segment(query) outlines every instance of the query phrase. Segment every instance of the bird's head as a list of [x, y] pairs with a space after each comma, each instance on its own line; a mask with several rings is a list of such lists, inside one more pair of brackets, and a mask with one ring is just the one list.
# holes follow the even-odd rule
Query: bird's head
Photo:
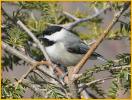
[[45, 43], [45, 44], [49, 46], [50, 45], [52, 45], [56, 42], [60, 40], [63, 36], [62, 36], [64, 32], [63, 33], [64, 28], [59, 26], [50, 26], [46, 28], [43, 32], [43, 36], [40, 36], [39, 39]]

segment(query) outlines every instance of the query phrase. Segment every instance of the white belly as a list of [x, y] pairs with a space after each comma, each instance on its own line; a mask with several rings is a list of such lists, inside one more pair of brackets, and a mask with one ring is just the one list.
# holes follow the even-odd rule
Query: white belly
[[49, 47], [46, 47], [46, 50], [52, 61], [54, 61], [56, 63], [62, 64], [66, 66], [73, 66], [79, 62], [83, 55], [78, 54], [74, 54], [69, 52], [65, 49], [63, 44], [62, 43], [58, 43], [56, 44], [55, 44]]

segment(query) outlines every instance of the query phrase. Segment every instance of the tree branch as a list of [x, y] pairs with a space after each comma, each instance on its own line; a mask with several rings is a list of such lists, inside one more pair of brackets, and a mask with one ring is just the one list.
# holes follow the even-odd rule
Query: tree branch
[[[29, 57], [25, 55], [19, 51], [9, 46], [9, 45], [2, 41], [2, 48], [9, 52], [10, 53], [14, 55], [27, 62], [28, 63], [29, 63], [34, 66], [32, 67], [24, 74], [23, 75], [18, 81], [17, 85], [16, 83], [16, 88], [18, 84], [21, 83], [24, 78], [27, 77], [28, 74], [35, 68], [39, 65], [46, 64], [44, 65], [48, 65], [50, 64], [46, 61], [38, 62]], [[48, 73], [47, 73], [46, 69], [47, 70], [45, 67], [44, 71], [45, 69], [45, 74], [46, 72], [48, 76], [51, 76], [49, 77], [58, 81], [57, 79], [56, 79]], [[40, 67], [39, 69], [41, 70]], [[44, 68], [44, 67], [43, 66], [43, 68]]]
[[9, 46], [9, 45], [2, 41], [2, 48], [9, 52], [10, 53], [25, 61], [28, 63], [32, 64], [33, 65], [38, 62], [33, 59], [29, 57], [17, 50]]
[[106, 10], [110, 8], [110, 7], [111, 6], [107, 7], [97, 12], [93, 15], [89, 17], [89, 16], [85, 18], [77, 18], [77, 17], [72, 15], [72, 14], [69, 13], [64, 11], [63, 13], [70, 18], [74, 19], [75, 21], [70, 23], [61, 25], [48, 23], [47, 24], [51, 26], [59, 26], [63, 27], [68, 30], [70, 30], [76, 26], [80, 23], [85, 22], [87, 22], [91, 20], [96, 17], [97, 17], [102, 13], [106, 11]]
[[47, 61], [51, 62], [49, 57], [48, 54], [47, 54], [45, 49], [43, 45], [42, 46], [40, 42], [29, 29], [19, 20], [18, 19], [17, 24], [24, 29], [27, 33], [34, 41], [38, 46], [43, 53], [43, 54]]
[[[103, 40], [108, 34], [110, 30], [111, 30], [118, 20], [124, 11], [129, 7], [130, 3], [130, 2], [126, 3], [125, 3], [122, 8], [114, 17], [112, 21], [104, 32], [104, 33], [101, 34], [101, 35], [96, 42], [97, 43], [94, 43], [84, 56], [78, 64], [74, 67], [72, 68], [74, 68], [71, 73], [68, 73], [69, 79], [70, 84], [69, 82], [70, 93], [71, 93], [73, 98], [78, 98], [78, 94], [76, 90], [77, 90], [76, 80], [75, 78], [73, 79], [73, 76], [78, 73], [83, 66], [90, 57], [91, 55]], [[77, 22], [79, 21], [75, 21], [75, 23], [71, 24], [69, 28], [69, 30], [72, 26], [73, 27], [78, 24]], [[84, 19], [81, 21], [83, 22], [83, 20], [88, 21], [90, 19], [88, 18]], [[94, 17], [98, 15], [99, 14], [94, 14], [96, 15], [92, 17]], [[70, 80], [71, 78], [72, 80]]]
[[74, 27], [78, 25], [78, 24], [83, 22], [87, 22], [98, 16], [102, 13], [106, 11], [109, 7], [105, 8], [101, 10], [98, 12], [97, 12], [93, 15], [89, 17], [78, 19], [80, 18], [76, 18], [70, 14], [65, 12], [66, 15], [75, 20], [74, 22], [63, 25], [62, 26], [68, 30], [70, 30]]
[[45, 94], [43, 90], [38, 88], [35, 84], [32, 84], [29, 80], [25, 79], [23, 79], [22, 84], [26, 86], [32, 90], [38, 95], [44, 98], [45, 98]]
[[51, 75], [50, 75], [45, 71], [41, 70], [38, 66], [36, 69], [42, 73], [55, 80], [63, 86], [61, 82], [55, 77]]
[[[39, 41], [29, 29], [19, 20], [18, 21], [14, 21], [13, 18], [12, 18], [9, 16], [8, 15], [4, 10], [3, 8], [3, 10], [8, 17], [8, 19], [9, 17], [11, 21], [15, 24], [17, 24], [14, 22], [17, 22], [18, 26], [19, 24], [21, 28], [22, 27], [34, 41], [38, 46], [43, 53], [43, 54], [46, 59], [47, 61], [48, 59], [47, 65], [49, 65], [49, 63], [53, 66], [49, 68], [52, 70], [51, 73], [53, 70], [54, 69], [59, 73], [59, 75], [63, 75], [64, 73], [57, 67], [54, 68], [55, 65], [54, 66], [50, 60], [49, 56], [47, 54], [43, 45], [41, 45], [41, 43]], [[11, 48], [7, 43], [6, 46], [7, 44], [8, 46], [7, 50], [8, 49], [10, 49], [6, 51], [13, 53], [11, 54], [15, 55], [21, 59], [27, 62], [32, 64], [33, 65], [37, 63], [38, 63], [38, 62], [29, 57], [28, 57], [20, 52], [12, 48]], [[3, 48], [4, 46], [5, 48], [5, 43], [4, 45], [2, 42]], [[31, 71], [30, 69], [29, 73]]]
[[88, 51], [81, 60], [74, 68], [73, 74], [75, 74], [79, 72], [83, 65], [84, 65], [91, 55], [103, 40], [108, 34], [110, 30], [111, 30], [118, 20], [124, 11], [129, 7], [130, 3], [131, 2], [128, 2], [124, 4], [122, 9], [115, 15], [112, 21], [104, 32], [104, 33], [101, 34], [101, 35], [96, 42], [97, 43], [94, 43]]
[[80, 20], [80, 19], [67, 12], [65, 11], [63, 11], [64, 14], [69, 17], [75, 20], [76, 21]]
[[80, 93], [86, 88], [90, 86], [90, 85], [98, 82], [102, 82], [106, 80], [113, 79], [115, 77], [108, 77], [106, 78], [94, 80], [86, 84], [79, 87], [80, 88], [81, 88], [79, 92]]
[[[124, 11], [129, 7], [130, 3], [125, 3], [124, 7], [118, 13], [114, 16], [113, 20], [108, 27], [104, 32], [99, 38], [96, 43], [94, 43], [90, 49], [83, 58], [75, 67], [72, 71], [69, 71], [72, 73], [68, 74], [69, 78], [70, 79], [72, 79], [73, 74], [77, 74], [89, 58], [90, 56], [95, 50], [103, 40], [112, 28], [116, 23]], [[26, 80], [24, 79], [35, 67], [36, 69], [36, 66], [43, 64], [41, 63], [42, 64], [37, 64], [38, 62], [29, 57], [28, 57], [20, 52], [12, 48], [7, 44], [3, 42], [2, 43], [2, 47], [7, 51], [13, 54], [27, 62], [32, 64], [33, 66], [34, 64], [34, 67], [30, 69], [22, 76], [20, 80]], [[68, 24], [62, 25], [65, 28], [69, 30], [71, 29], [80, 23], [84, 22], [89, 21], [94, 18], [98, 16], [102, 13], [108, 9], [109, 8], [104, 8], [106, 9], [103, 9], [97, 13], [93, 15], [90, 17], [83, 18], [81, 19], [77, 18], [74, 16], [66, 12], [64, 12], [67, 16], [75, 20], [76, 21]], [[38, 46], [43, 53], [43, 54], [46, 59], [46, 60], [50, 62], [51, 65], [52, 63], [48, 55], [46, 52], [44, 47], [40, 42], [28, 28], [19, 20], [18, 19], [17, 23], [19, 26], [23, 28], [34, 41]], [[70, 80], [71, 82], [69, 84], [73, 84], [71, 88], [70, 86], [72, 85], [69, 85], [70, 90], [72, 89], [74, 93], [73, 92], [72, 97], [78, 97], [77, 92], [77, 88], [75, 82], [77, 80]], [[38, 90], [35, 89], [37, 88], [33, 86], [31, 84], [27, 83], [27, 87], [28, 86], [36, 92], [37, 91], [38, 94], [42, 95], [42, 97], [45, 97], [44, 93], [42, 91]], [[100, 79], [98, 80], [96, 80], [89, 83], [87, 85], [88, 87], [91, 83], [92, 84], [103, 80]], [[59, 70], [58, 71], [60, 71], [60, 74], [63, 74], [63, 72]], [[54, 79], [52, 76], [50, 77]], [[45, 74], [49, 75], [48, 73]], [[20, 82], [24, 83], [23, 81]], [[61, 25], [57, 25], [60, 26], [61, 26]], [[47, 64], [49, 64], [48, 62]], [[55, 69], [57, 70], [57, 68]], [[30, 86], [31, 85], [31, 88]]]

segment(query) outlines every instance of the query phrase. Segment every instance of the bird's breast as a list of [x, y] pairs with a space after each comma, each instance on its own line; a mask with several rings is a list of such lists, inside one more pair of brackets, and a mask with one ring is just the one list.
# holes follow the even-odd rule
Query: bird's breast
[[63, 43], [57, 43], [51, 46], [47, 47], [46, 46], [46, 50], [52, 61], [54, 61], [56, 63], [62, 64], [66, 66], [73, 66], [79, 62], [83, 55], [79, 54], [76, 54], [68, 52], [65, 47]]

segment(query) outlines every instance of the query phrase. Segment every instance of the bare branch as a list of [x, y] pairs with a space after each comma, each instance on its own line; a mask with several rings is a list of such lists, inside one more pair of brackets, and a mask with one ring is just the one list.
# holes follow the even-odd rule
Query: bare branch
[[[68, 75], [69, 80], [69, 84], [67, 85], [69, 85], [70, 93], [71, 93], [73, 98], [78, 98], [78, 94], [77, 90], [76, 79], [71, 78], [75, 75], [73, 74], [77, 74], [86, 62], [90, 57], [91, 55], [103, 40], [108, 34], [109, 32], [113, 27], [116, 23], [117, 21], [118, 23], [118, 20], [124, 11], [129, 7], [130, 3], [125, 3], [122, 8], [114, 17], [112, 21], [104, 32], [105, 33], [102, 33], [100, 37], [98, 39], [96, 43], [94, 43], [84, 56], [78, 64], [74, 67], [73, 66], [74, 69], [71, 68], [68, 72], [69, 72]], [[78, 24], [76, 24], [74, 24], [70, 26], [74, 27], [72, 26], [76, 25]], [[85, 19], [85, 21], [88, 20], [90, 19]]]
[[33, 84], [28, 80], [27, 79], [23, 79], [22, 84], [23, 84], [32, 90], [38, 95], [44, 98], [45, 98], [45, 92], [41, 89], [38, 88], [37, 85]]
[[49, 75], [46, 71], [42, 70], [38, 67], [36, 69], [42, 73], [46, 75], [55, 80], [63, 86], [61, 82], [55, 77], [51, 75]]
[[99, 82], [104, 82], [105, 80], [114, 79], [114, 77], [108, 77], [106, 78], [94, 80], [90, 82], [79, 87], [80, 88], [81, 88], [79, 92], [79, 93], [83, 91], [84, 89], [88, 87], [92, 84]]
[[99, 13], [99, 9], [95, 6], [93, 7], [95, 12], [95, 13]]
[[37, 63], [35, 60], [29, 57], [17, 50], [9, 46], [9, 45], [2, 41], [2, 48], [14, 55], [27, 62], [28, 63], [32, 64], [33, 66], [33, 64]]
[[[20, 79], [15, 83], [15, 87], [17, 87], [19, 83], [21, 83], [23, 80], [24, 79], [28, 76], [30, 72], [32, 72], [36, 67], [37, 69], [37, 66], [45, 64], [45, 65], [48, 64], [47, 61], [43, 61], [35, 63], [32, 67], [31, 66], [29, 70], [28, 68], [28, 71], [26, 73], [22, 75]], [[51, 76], [49, 72], [47, 75], [50, 76]], [[53, 77], [50, 78], [55, 79]], [[51, 73], [52, 73], [52, 72], [51, 71]]]
[[[9, 46], [8, 44], [6, 44], [5, 42], [2, 42], [2, 48], [4, 49], [10, 53], [18, 57], [23, 60], [26, 61], [27, 63], [29, 63], [34, 66], [30, 68], [25, 74], [23, 74], [23, 76], [18, 80], [18, 82], [16, 83], [16, 86], [20, 83], [21, 83], [23, 79], [27, 77], [28, 74], [30, 73], [33, 69], [36, 68], [38, 65], [42, 65], [45, 64], [45, 65], [49, 65], [49, 63], [47, 61], [41, 61], [41, 62], [38, 62], [34, 60], [33, 59], [25, 55], [25, 54], [24, 54], [19, 51]], [[42, 67], [45, 68], [44, 70], [46, 71], [45, 73], [47, 73], [48, 76], [50, 76], [50, 78], [52, 78], [52, 79], [56, 79], [51, 76], [50, 73], [47, 73], [47, 69], [45, 67]], [[40, 69], [41, 70], [41, 69]], [[52, 73], [52, 72], [51, 72]], [[57, 79], [56, 80], [57, 80]]]
[[89, 16], [85, 18], [77, 18], [77, 17], [72, 15], [72, 14], [69, 13], [64, 11], [63, 13], [67, 16], [75, 20], [76, 21], [66, 24], [62, 24], [62, 25], [47, 23], [47, 24], [51, 26], [59, 26], [63, 27], [68, 30], [70, 30], [76, 26], [80, 23], [85, 22], [87, 22], [91, 20], [96, 17], [97, 17], [108, 9], [111, 8], [109, 7], [111, 6], [107, 7], [99, 11], [98, 11], [93, 15], [89, 17]]
[[68, 85], [70, 93], [72, 98], [80, 98], [78, 94], [78, 86], [76, 82], [75, 81], [77, 80], [73, 80], [73, 74], [72, 76], [73, 68], [73, 67], [69, 68], [68, 69]]
[[94, 18], [98, 16], [102, 13], [106, 11], [109, 7], [105, 8], [101, 10], [97, 13], [96, 13], [93, 15], [92, 16], [80, 19], [77, 20], [71, 23], [70, 23], [63, 25], [63, 27], [69, 30], [70, 30], [74, 27], [80, 23], [85, 22], [87, 22]]
[[80, 20], [80, 19], [69, 13], [65, 11], [63, 11], [64, 14], [69, 17], [75, 20], [75, 21]]
[[51, 62], [49, 57], [48, 54], [47, 54], [45, 49], [43, 45], [42, 46], [40, 42], [29, 29], [19, 20], [18, 19], [17, 24], [24, 29], [27, 33], [34, 41], [38, 46], [43, 53], [43, 54], [46, 59], [47, 60]]
[[[11, 47], [7, 44], [4, 42], [2, 42], [2, 48], [14, 55], [27, 62], [28, 63], [32, 64], [33, 66], [40, 63], [42, 66], [42, 64], [51, 65], [46, 61], [38, 62], [33, 59], [29, 57], [17, 50]], [[33, 67], [30, 69], [20, 78], [19, 83], [32, 71], [35, 67]], [[57, 66], [55, 69], [59, 74], [60, 76], [64, 74]], [[53, 78], [53, 76], [49, 75], [49, 73], [46, 74], [50, 76], [50, 78], [52, 78], [59, 82], [60, 83], [58, 79]], [[45, 71], [47, 70], [46, 68]], [[66, 82], [67, 84], [67, 79]]]
[[73, 74], [75, 74], [79, 72], [82, 67], [89, 58], [91, 55], [103, 40], [108, 34], [109, 32], [113, 27], [116, 23], [117, 21], [118, 23], [118, 20], [124, 11], [129, 7], [130, 3], [125, 3], [123, 6], [123, 7], [114, 17], [112, 21], [104, 32], [104, 33], [101, 34], [101, 35], [96, 42], [97, 43], [94, 43], [88, 51], [81, 60], [74, 68]]
[[[39, 71], [35, 70], [31, 71], [38, 76], [43, 80], [46, 81], [44, 77], [42, 77], [42, 75]], [[37, 69], [37, 68], [36, 67], [36, 69]]]

